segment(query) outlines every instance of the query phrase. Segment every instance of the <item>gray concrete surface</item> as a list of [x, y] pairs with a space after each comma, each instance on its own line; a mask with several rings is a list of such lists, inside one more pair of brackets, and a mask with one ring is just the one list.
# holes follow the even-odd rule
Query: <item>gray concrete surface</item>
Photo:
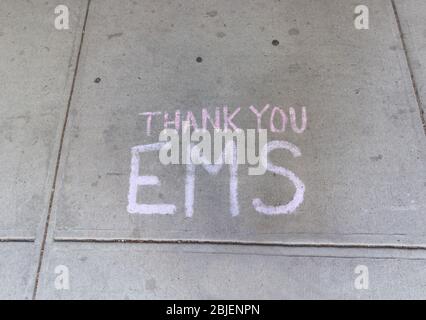
[[37, 229], [47, 211], [60, 138], [75, 65], [75, 57], [79, 46], [84, 7], [84, 1], [73, 1], [72, 12], [70, 19], [71, 29], [60, 32], [55, 29], [53, 24], [55, 16], [53, 11], [57, 4], [69, 2], [53, 1], [48, 2], [40, 1], [29, 2], [5, 0], [0, 2], [0, 76], [2, 80], [0, 86], [0, 108], [1, 112], [0, 125], [0, 238], [35, 238]]
[[[425, 142], [417, 105], [391, 4], [387, 1], [371, 1], [372, 32], [357, 31], [353, 26], [353, 3], [344, 1], [323, 1], [243, 2], [234, 1], [194, 2], [136, 2], [94, 1], [91, 6], [77, 79], [64, 146], [54, 210], [57, 217], [55, 236], [63, 239], [84, 238], [177, 239], [295, 243], [423, 244], [426, 196]], [[158, 111], [191, 110], [199, 121], [202, 106], [212, 111], [216, 106], [229, 105], [231, 109], [242, 108], [235, 122], [242, 128], [255, 128], [256, 119], [248, 107], [270, 104], [287, 107], [299, 104], [307, 107], [308, 127], [301, 135], [288, 131], [269, 135], [271, 139], [287, 140], [300, 148], [302, 157], [294, 159], [284, 151], [278, 151], [271, 157], [274, 162], [295, 172], [306, 186], [304, 203], [291, 215], [270, 217], [255, 212], [251, 200], [258, 197], [269, 205], [284, 204], [290, 201], [294, 193], [294, 185], [281, 176], [269, 173], [259, 177], [248, 176], [244, 166], [238, 172], [240, 216], [232, 218], [230, 213], [228, 172], [212, 178], [200, 169], [196, 172], [194, 213], [191, 219], [185, 217], [185, 166], [163, 166], [152, 156], [143, 154], [141, 174], [160, 175], [162, 186], [156, 189], [150, 188], [138, 200], [143, 203], [173, 203], [178, 208], [174, 216], [129, 214], [126, 210], [132, 147], [158, 141], [159, 121], [153, 120], [153, 135], [146, 136], [146, 118], [138, 115], [143, 112]], [[274, 47], [271, 42], [275, 37], [281, 43]], [[195, 61], [198, 55], [203, 58], [202, 64]]]
[[[419, 0], [414, 0], [406, 1], [396, 0], [395, 2], [401, 26], [401, 29], [409, 60], [411, 69], [415, 80], [415, 90], [418, 95], [420, 105], [424, 118], [424, 113], [426, 102], [426, 23], [424, 17], [424, 13], [426, 10], [426, 2]], [[423, 120], [423, 125], [426, 133], [426, 125]]]
[[[370, 10], [370, 30], [356, 30], [353, 23], [355, 2], [334, 0], [228, 1], [129, 1], [95, 0], [74, 2], [17, 0], [0, 2], [0, 75], [8, 81], [0, 83], [0, 175], [0, 298], [74, 299], [197, 298], [362, 298], [426, 298], [425, 253], [426, 149], [420, 109], [424, 102], [424, 24], [420, 17], [426, 8], [420, 1], [362, 1]], [[249, 106], [260, 109], [267, 104], [281, 106], [290, 118], [289, 107], [294, 107], [298, 116], [305, 105], [307, 113], [307, 129], [297, 134], [288, 122], [285, 132], [269, 132], [269, 140], [286, 140], [301, 149], [300, 158], [280, 149], [271, 154], [272, 162], [294, 172], [305, 184], [304, 202], [290, 215], [265, 216], [252, 207], [252, 198], [260, 198], [271, 207], [288, 203], [296, 190], [287, 178], [269, 172], [262, 177], [248, 176], [245, 164], [238, 168], [238, 216], [231, 217], [228, 166], [216, 176], [209, 176], [204, 169], [196, 168], [193, 218], [185, 217], [186, 166], [161, 166], [155, 153], [141, 154], [140, 175], [158, 175], [162, 186], [138, 188], [138, 203], [171, 203], [177, 206], [175, 215], [151, 215], [132, 213], [127, 209], [133, 147], [157, 142], [165, 111], [173, 118], [175, 110], [192, 111], [200, 125], [202, 107], [213, 114], [216, 107], [241, 108], [234, 123], [244, 129], [257, 127], [256, 119]], [[58, 31], [53, 26], [55, 6], [61, 3], [70, 7], [70, 30]], [[361, 264], [369, 269], [369, 289], [355, 289], [355, 268]], [[69, 271], [70, 289], [57, 289], [58, 266]], [[139, 114], [154, 111], [162, 112], [153, 119], [151, 135], [147, 135], [147, 118]], [[271, 106], [261, 124], [270, 130]], [[59, 155], [58, 176], [53, 179]], [[52, 188], [54, 197], [51, 209], [49, 203]], [[89, 15], [84, 15], [89, 2]]]
[[[156, 245], [55, 243], [50, 252], [40, 285], [39, 298], [44, 299], [204, 299], [361, 299], [393, 299], [398, 298], [417, 299], [426, 297], [426, 262], [424, 252], [371, 250], [363, 249], [325, 249], [317, 248], [314, 253], [312, 249], [244, 246]], [[70, 274], [70, 290], [56, 290], [55, 285], [55, 268], [62, 265], [67, 266]], [[360, 265], [367, 266], [370, 280], [368, 290], [357, 290], [354, 284], [356, 277], [355, 268]]]
[[29, 299], [32, 297], [35, 277], [35, 263], [38, 253], [33, 243], [27, 242], [16, 243], [8, 242], [0, 242], [0, 299]]

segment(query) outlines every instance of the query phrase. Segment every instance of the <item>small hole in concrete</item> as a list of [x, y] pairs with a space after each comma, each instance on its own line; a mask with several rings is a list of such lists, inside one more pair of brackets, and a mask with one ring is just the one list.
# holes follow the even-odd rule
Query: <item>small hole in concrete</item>
[[274, 46], [278, 46], [279, 45], [279, 41], [275, 39], [272, 41], [272, 45]]
[[196, 60], [196, 62], [201, 63], [202, 62], [202, 58], [201, 57], [197, 57]]

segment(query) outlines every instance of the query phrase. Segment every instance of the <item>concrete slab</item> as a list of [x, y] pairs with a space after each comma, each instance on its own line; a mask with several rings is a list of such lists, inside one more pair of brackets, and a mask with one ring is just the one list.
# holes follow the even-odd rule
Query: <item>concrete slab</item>
[[[417, 299], [426, 298], [425, 252], [389, 250], [326, 249], [318, 247], [312, 256], [312, 249], [268, 247], [208, 245], [168, 245], [55, 243], [48, 256], [48, 261], [43, 271], [40, 284], [38, 299], [301, 299], [329, 298], [340, 299]], [[360, 274], [355, 272], [357, 266], [364, 276], [368, 273], [368, 289], [356, 290], [355, 281]], [[62, 281], [67, 273], [69, 289], [56, 290], [55, 281], [60, 275]]]
[[16, 243], [6, 242], [0, 242], [0, 299], [31, 299], [34, 282], [35, 267], [33, 262], [34, 262], [37, 254], [34, 249], [34, 244], [29, 242]]
[[[0, 238], [34, 238], [35, 230], [47, 208], [55, 165], [59, 140], [70, 90], [76, 54], [78, 50], [86, 1], [41, 1], [6, 0], [0, 2], [0, 76], [2, 80], [0, 84], [0, 207]], [[59, 4], [70, 5], [70, 30], [56, 30], [54, 26], [55, 14], [54, 9]]]
[[[54, 202], [55, 239], [179, 239], [219, 241], [294, 243], [424, 245], [426, 240], [424, 231], [426, 198], [425, 141], [404, 53], [402, 48], [391, 1], [363, 1], [370, 9], [370, 30], [357, 30], [354, 26], [354, 2], [338, 0], [310, 1], [150, 1], [94, 1], [90, 8], [86, 35], [65, 140], [58, 187]], [[293, 157], [288, 150], [275, 151], [271, 156], [273, 163], [292, 171], [305, 185], [304, 200], [292, 214], [269, 216], [255, 210], [252, 199], [259, 198], [268, 206], [286, 205], [295, 195], [295, 185], [286, 177], [269, 172], [263, 176], [248, 176], [245, 165], [240, 167], [238, 173], [238, 196], [239, 216], [232, 216], [230, 181], [227, 167], [216, 176], [210, 176], [202, 169], [196, 169], [192, 218], [186, 217], [185, 196], [186, 167], [182, 165], [162, 166], [154, 152], [140, 154], [140, 175], [158, 175], [162, 186], [138, 188], [137, 203], [152, 204], [159, 203], [176, 205], [175, 215], [161, 214], [153, 215], [128, 213], [129, 181], [133, 147], [157, 142], [166, 111], [170, 119], [178, 108], [185, 117], [190, 110], [200, 125], [202, 108], [206, 108], [212, 116], [218, 106], [222, 120], [226, 104], [231, 112], [241, 107], [234, 123], [241, 128], [257, 128], [256, 116], [249, 108], [252, 104], [260, 110], [266, 104], [281, 106], [289, 119], [292, 105], [296, 111], [298, 127], [294, 128], [288, 123], [285, 132], [272, 132], [270, 107], [261, 125], [269, 130], [269, 140], [285, 140], [300, 148], [301, 157]], [[306, 106], [307, 128], [300, 134], [302, 106]], [[151, 136], [147, 133], [147, 112], [162, 112], [152, 118]], [[279, 131], [279, 117], [273, 122]]]
[[[406, 47], [416, 86], [420, 100], [420, 104], [424, 113], [426, 102], [426, 23], [424, 18], [424, 14], [426, 11], [426, 2], [419, 0], [403, 1], [395, 0], [395, 6], [397, 10]], [[424, 124], [425, 130], [426, 133], [426, 124]]]

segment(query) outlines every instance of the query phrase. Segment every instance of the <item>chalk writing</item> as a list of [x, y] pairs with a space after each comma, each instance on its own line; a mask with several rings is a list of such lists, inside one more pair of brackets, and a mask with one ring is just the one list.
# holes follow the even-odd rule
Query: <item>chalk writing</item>
[[[183, 112], [177, 109], [172, 116], [167, 112], [156, 111], [139, 113], [146, 119], [146, 134], [151, 137], [152, 131], [152, 126], [154, 121], [165, 129], [171, 128], [179, 131], [182, 127], [181, 125], [183, 121], [189, 122], [192, 129], [202, 129], [206, 130], [210, 127], [213, 129], [225, 129], [235, 130], [240, 129], [235, 122], [241, 112], [249, 110], [253, 115], [257, 123], [257, 129], [266, 129], [272, 132], [285, 132], [288, 124], [295, 133], [301, 134], [306, 130], [307, 120], [306, 107], [301, 107], [300, 117], [297, 116], [295, 107], [290, 107], [287, 112], [283, 107], [277, 106], [272, 107], [268, 104], [259, 111], [254, 105], [246, 109], [239, 107], [233, 110], [226, 106], [215, 108], [214, 114], [210, 113], [207, 108], [202, 108], [199, 117], [201, 121], [198, 120], [192, 111]], [[262, 119], [268, 120], [269, 127], [262, 128]], [[160, 115], [164, 115], [162, 121], [160, 119]]]
[[[176, 211], [176, 206], [172, 204], [139, 204], [137, 200], [138, 187], [155, 186], [161, 185], [157, 176], [139, 176], [140, 164], [140, 153], [159, 151], [165, 143], [156, 143], [154, 144], [143, 145], [132, 148], [131, 172], [129, 182], [128, 206], [127, 209], [129, 213], [148, 214], [174, 214]], [[260, 213], [267, 215], [288, 214], [293, 213], [303, 201], [305, 189], [303, 182], [291, 171], [283, 167], [277, 166], [268, 161], [266, 165], [267, 170], [287, 178], [294, 184], [296, 191], [291, 201], [285, 205], [277, 206], [271, 206], [265, 205], [261, 199], [257, 198], [253, 199], [252, 204], [255, 210]], [[215, 164], [200, 164], [210, 175], [217, 175], [223, 167], [226, 153], [230, 152], [234, 161], [229, 166], [229, 173], [230, 177], [229, 188], [230, 212], [232, 217], [239, 215], [238, 189], [238, 165], [237, 161], [236, 147], [234, 143], [230, 141], [220, 156], [221, 160]], [[186, 217], [192, 217], [194, 212], [194, 192], [196, 165], [189, 160], [191, 149], [195, 147], [192, 145], [188, 150], [187, 157], [185, 187], [185, 213]], [[277, 149], [289, 150], [294, 157], [300, 157], [301, 153], [298, 147], [286, 141], [282, 141], [274, 140], [266, 144], [264, 152], [269, 153]]]
[[[159, 177], [152, 175], [140, 175], [141, 155], [148, 152], [159, 152], [161, 163], [166, 164], [180, 163], [186, 166], [185, 189], [185, 216], [190, 219], [194, 214], [195, 188], [197, 168], [202, 167], [211, 176], [216, 176], [225, 164], [229, 166], [229, 192], [230, 214], [233, 218], [239, 215], [238, 179], [240, 160], [243, 156], [238, 140], [242, 130], [237, 126], [236, 121], [241, 112], [249, 110], [256, 122], [258, 132], [269, 131], [275, 133], [284, 133], [289, 127], [295, 134], [301, 134], [307, 129], [307, 120], [306, 107], [302, 106], [298, 117], [296, 108], [291, 107], [287, 110], [282, 107], [267, 104], [262, 109], [253, 106], [243, 109], [239, 107], [231, 110], [228, 106], [216, 107], [213, 115], [205, 107], [200, 111], [198, 121], [193, 111], [187, 111], [175, 110], [174, 114], [158, 111], [139, 113], [146, 118], [146, 135], [151, 136], [154, 120], [158, 128], [158, 121], [162, 115], [159, 126], [165, 129], [160, 135], [158, 143], [135, 146], [131, 150], [131, 170], [130, 174], [127, 212], [134, 214], [153, 214], [168, 215], [176, 213], [176, 205], [167, 203], [147, 204], [138, 202], [138, 191], [143, 199], [143, 189], [154, 186], [161, 187]], [[284, 150], [290, 152], [294, 158], [301, 157], [302, 153], [297, 146], [287, 141], [279, 140], [268, 141], [259, 137], [259, 156], [255, 158], [254, 149], [254, 143], [244, 145], [247, 149], [248, 158], [253, 160], [248, 162], [252, 165], [260, 161], [261, 165], [256, 168], [249, 168], [249, 174], [258, 175], [268, 171], [288, 179], [295, 186], [295, 192], [291, 200], [283, 205], [272, 206], [264, 203], [262, 199], [258, 198], [252, 199], [252, 206], [256, 212], [266, 215], [282, 215], [294, 213], [304, 200], [305, 186], [301, 179], [293, 172], [281, 166], [277, 166], [267, 159], [267, 155], [275, 150]], [[210, 161], [211, 149], [206, 148], [206, 141], [211, 142], [211, 137], [202, 131], [213, 129], [216, 133], [222, 129], [226, 132], [231, 131], [237, 139], [237, 144], [231, 139], [226, 142], [223, 149], [220, 143], [220, 153], [215, 151], [215, 162]], [[183, 161], [179, 163], [179, 145], [181, 145], [181, 153]], [[182, 143], [180, 143], [178, 133], [182, 129]], [[253, 140], [254, 133], [247, 129]], [[194, 135], [190, 135], [189, 130], [194, 130]], [[267, 122], [267, 129], [261, 126]], [[200, 143], [194, 145], [195, 140]]]

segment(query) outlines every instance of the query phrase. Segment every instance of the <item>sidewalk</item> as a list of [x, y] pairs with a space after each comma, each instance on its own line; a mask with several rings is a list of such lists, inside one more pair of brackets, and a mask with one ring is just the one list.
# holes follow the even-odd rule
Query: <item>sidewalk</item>
[[[0, 8], [0, 113], [0, 298], [50, 299], [221, 298], [426, 298], [426, 140], [423, 107], [426, 103], [426, 2], [419, 0], [364, 0], [370, 11], [370, 30], [356, 30], [353, 0], [197, 1], [132, 0], [26, 1], [2, 0]], [[197, 166], [192, 177], [186, 165], [162, 166], [154, 152], [140, 153], [138, 176], [157, 176], [161, 185], [136, 186], [135, 202], [175, 206], [175, 214], [141, 214], [129, 212], [134, 147], [158, 143], [158, 135], [165, 125], [173, 127], [178, 116], [203, 126], [203, 108], [213, 119], [218, 111], [220, 126], [268, 129], [268, 140], [286, 141], [295, 148], [272, 151], [270, 161], [285, 170], [250, 177], [244, 164], [235, 174], [226, 164], [216, 176]], [[70, 9], [70, 29], [56, 31], [54, 8], [61, 3]], [[354, 287], [357, 266], [368, 267], [369, 289], [360, 291]], [[63, 265], [69, 272], [70, 289], [60, 291], [54, 284]], [[286, 214], [266, 215], [296, 199], [299, 190], [299, 202]], [[258, 118], [251, 105], [259, 112], [270, 104]], [[300, 180], [299, 186], [283, 171]], [[302, 122], [304, 106], [306, 111], [306, 128]]]

